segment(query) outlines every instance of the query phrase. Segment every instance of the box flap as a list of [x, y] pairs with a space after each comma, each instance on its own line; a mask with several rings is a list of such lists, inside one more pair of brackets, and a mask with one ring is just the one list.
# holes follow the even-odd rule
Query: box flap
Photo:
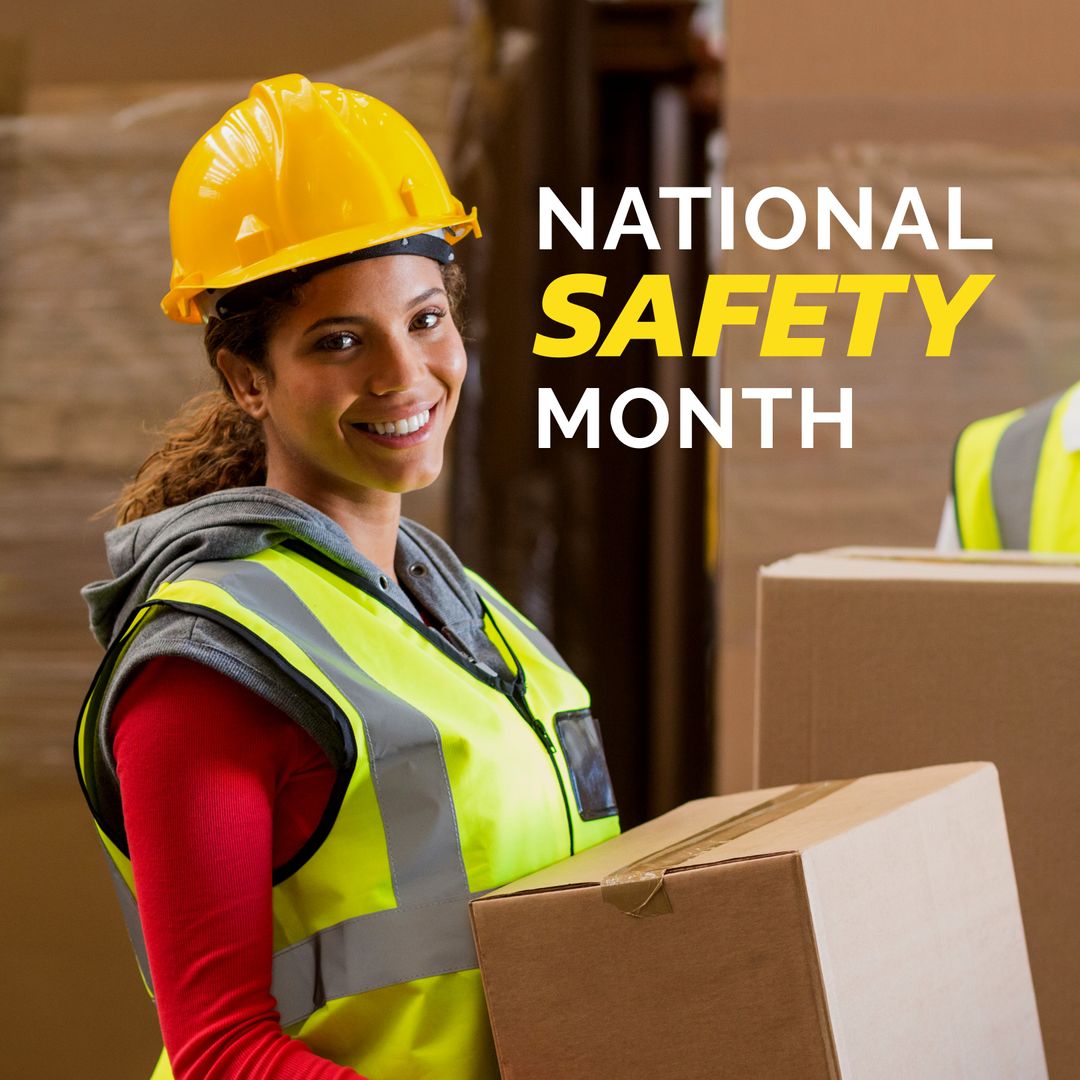
[[[489, 893], [474, 903], [510, 895], [627, 880], [634, 876], [623, 872], [634, 868], [668, 870], [801, 851], [982, 770], [995, 769], [987, 763], [964, 763], [861, 778], [836, 787], [830, 781], [819, 785], [794, 786], [695, 800], [607, 842]], [[723, 834], [731, 820], [761, 808], [768, 810], [780, 803], [781, 814], [762, 813], [763, 823], [727, 840]], [[712, 829], [722, 834], [713, 845], [696, 842], [684, 848], [686, 840], [695, 840]], [[799, 795], [801, 786], [811, 798], [787, 799]]]
[[914, 580], [971, 582], [1080, 584], [1080, 555], [1016, 552], [975, 552], [941, 553], [929, 549], [897, 548], [847, 547], [794, 555], [761, 568], [761, 576], [767, 579], [846, 580]]
[[793, 784], [776, 788], [694, 800], [592, 848], [487, 894], [493, 896], [587, 884], [598, 884], [623, 866], [634, 862], [677, 841], [743, 812], [766, 800], [789, 790]]

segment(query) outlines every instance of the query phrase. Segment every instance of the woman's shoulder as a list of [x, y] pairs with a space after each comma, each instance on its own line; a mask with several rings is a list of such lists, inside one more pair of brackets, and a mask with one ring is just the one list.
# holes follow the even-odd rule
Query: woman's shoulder
[[149, 662], [161, 660], [178, 661], [164, 666], [165, 673], [175, 689], [183, 687], [185, 692], [193, 668], [214, 673], [214, 678], [199, 683], [204, 689], [223, 688], [229, 691], [234, 687], [244, 695], [268, 703], [291, 719], [311, 736], [336, 766], [343, 761], [346, 754], [340, 729], [323, 704], [307, 693], [292, 679], [285, 676], [275, 660], [231, 628], [206, 616], [163, 607], [141, 629], [119, 663], [111, 681], [103, 714], [110, 716], [132, 682]]

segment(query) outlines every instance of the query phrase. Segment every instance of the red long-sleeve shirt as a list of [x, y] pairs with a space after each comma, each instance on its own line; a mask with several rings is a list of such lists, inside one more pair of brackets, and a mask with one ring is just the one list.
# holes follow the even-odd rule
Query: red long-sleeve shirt
[[312, 738], [282, 712], [227, 677], [191, 660], [163, 657], [147, 662], [121, 696], [113, 715], [114, 749], [141, 917], [164, 1042], [177, 1080], [356, 1080], [357, 1072], [328, 1061], [282, 1031], [270, 988], [272, 943], [271, 870], [285, 863], [314, 831], [326, 806], [336, 776], [331, 763]]

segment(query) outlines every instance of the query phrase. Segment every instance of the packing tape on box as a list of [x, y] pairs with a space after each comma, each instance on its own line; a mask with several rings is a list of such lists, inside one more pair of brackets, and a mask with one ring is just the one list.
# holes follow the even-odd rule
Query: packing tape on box
[[664, 847], [623, 866], [607, 876], [601, 884], [602, 900], [635, 917], [650, 917], [671, 913], [672, 908], [664, 886], [664, 877], [667, 869], [706, 853], [728, 842], [798, 811], [849, 785], [853, 780], [842, 780], [802, 784], [675, 843]]
[[934, 551], [904, 552], [877, 552], [865, 549], [837, 549], [822, 554], [853, 560], [938, 565], [982, 565], [995, 567], [1032, 566], [1065, 567], [1080, 567], [1080, 556], [1071, 553], [1003, 551], [998, 552], [966, 551], [943, 553]]

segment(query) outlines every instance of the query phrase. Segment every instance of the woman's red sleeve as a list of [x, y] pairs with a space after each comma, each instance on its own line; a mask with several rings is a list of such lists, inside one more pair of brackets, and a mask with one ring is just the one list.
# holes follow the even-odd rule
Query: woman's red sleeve
[[311, 833], [323, 814], [334, 780], [334, 769], [315, 741], [281, 711], [227, 677], [191, 660], [158, 657], [142, 667], [121, 697], [113, 716], [114, 748], [137, 894], [162, 1033], [176, 1080], [356, 1080], [357, 1072], [328, 1061], [282, 1031], [270, 988], [272, 943], [271, 869], [287, 860]]

